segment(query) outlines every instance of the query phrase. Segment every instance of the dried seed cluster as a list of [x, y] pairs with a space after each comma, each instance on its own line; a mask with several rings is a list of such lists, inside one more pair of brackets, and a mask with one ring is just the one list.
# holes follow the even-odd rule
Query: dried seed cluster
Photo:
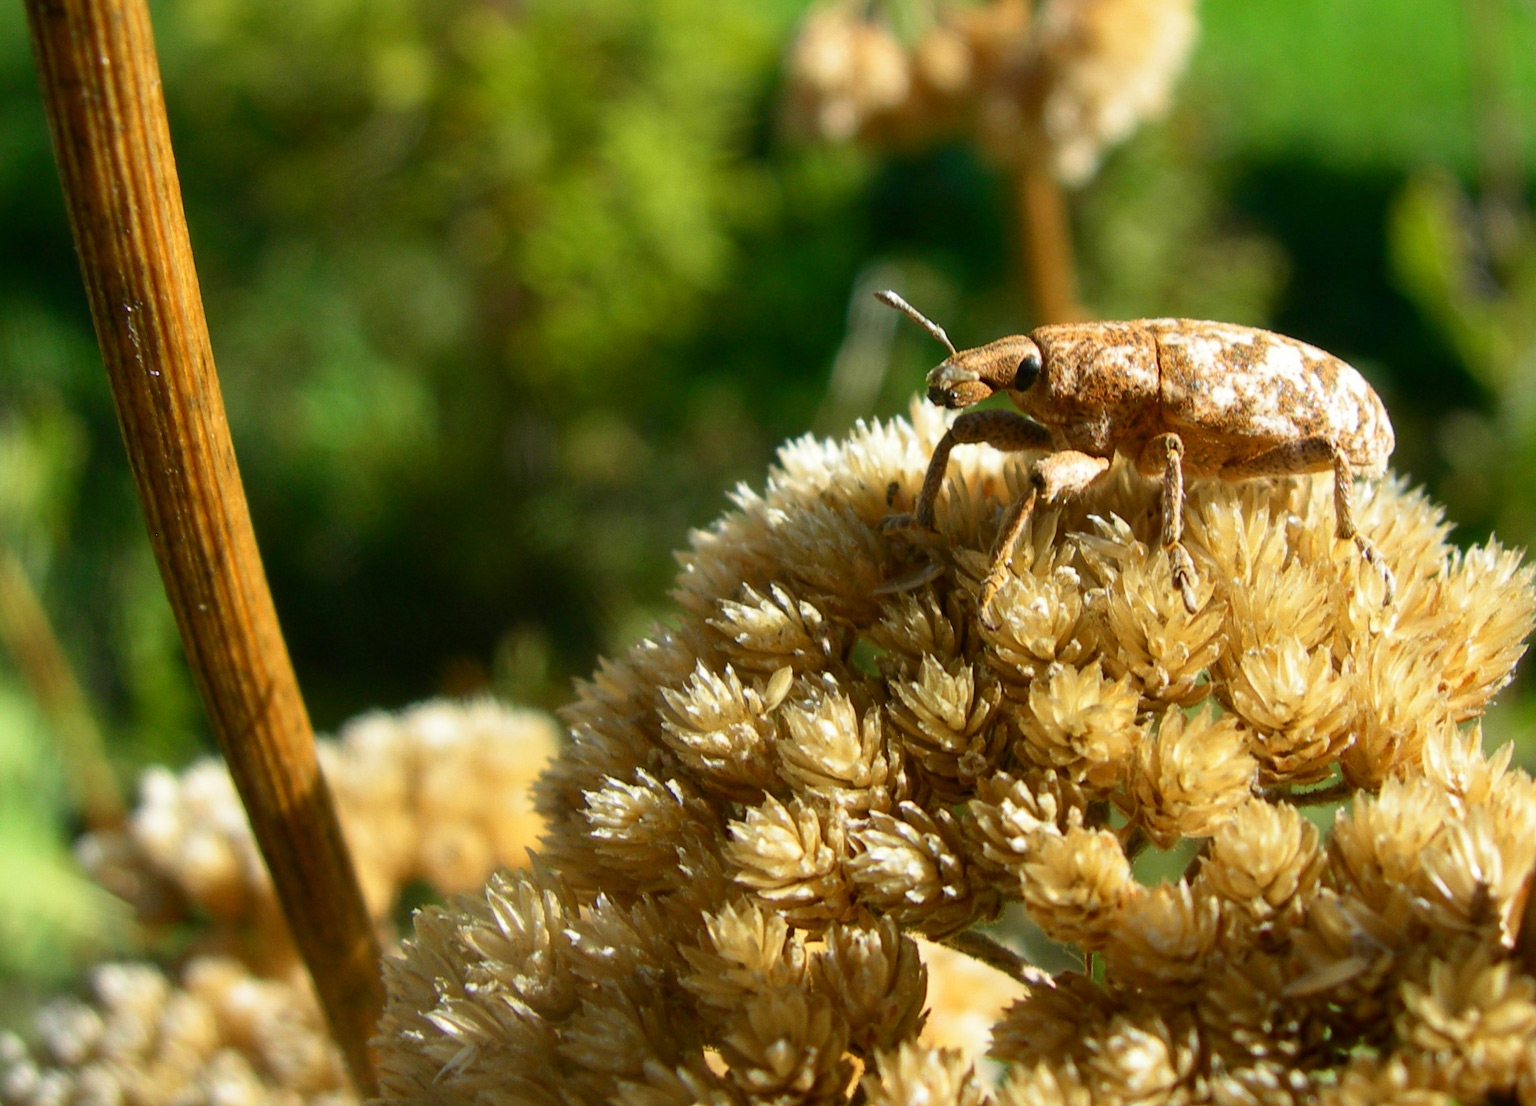
[[343, 1068], [306, 983], [256, 978], [237, 960], [213, 956], [193, 959], [173, 984], [159, 969], [145, 964], [106, 964], [94, 969], [89, 980], [90, 1002], [61, 997], [43, 1009], [37, 1019], [38, 1047], [30, 1052], [15, 1035], [0, 1034], [0, 1100], [11, 1106], [347, 1106], [355, 1103]]
[[[1157, 487], [1128, 471], [1033, 519], [985, 630], [974, 600], [1000, 513], [1025, 465], [986, 449], [957, 452], [931, 549], [879, 534], [880, 519], [910, 504], [944, 418], [919, 405], [912, 421], [859, 427], [846, 442], [791, 442], [763, 492], [738, 489], [735, 509], [694, 539], [676, 590], [681, 616], [599, 671], [567, 713], [571, 742], [537, 787], [550, 827], [539, 869], [505, 877], [453, 909], [426, 911], [389, 974], [391, 1000], [380, 1035], [385, 1101], [590, 1103], [799, 1102], [1084, 1103], [1474, 1101], [1536, 1092], [1536, 982], [1513, 954], [1523, 882], [1536, 860], [1536, 783], [1481, 750], [1476, 718], [1511, 674], [1536, 611], [1530, 570], [1495, 544], [1457, 552], [1437, 509], [1393, 480], [1360, 489], [1359, 522], [1398, 577], [1398, 600], [1383, 609], [1380, 578], [1334, 538], [1328, 477], [1191, 485], [1185, 538], [1201, 576], [1198, 609], [1186, 612], [1158, 546]], [[994, 1092], [975, 1075], [972, 1056], [921, 1040], [929, 978], [915, 936], [977, 944], [972, 928], [1012, 903], [1082, 958], [1086, 971], [1018, 973], [1029, 985], [995, 1025], [991, 1052], [1010, 1069]], [[1148, 887], [1132, 874], [1137, 852], [1198, 842], [1182, 878]], [[1325, 836], [1301, 808], [1352, 794]]]
[[[529, 794], [532, 782], [559, 744], [558, 725], [545, 713], [511, 710], [486, 700], [472, 703], [429, 702], [394, 715], [378, 711], [352, 720], [335, 740], [321, 739], [319, 753], [370, 910], [377, 919], [385, 919], [410, 881], [422, 880], [446, 894], [474, 889], [499, 865], [521, 865], [542, 828]], [[294, 956], [272, 888], [226, 768], [216, 759], [206, 757], [179, 774], [157, 766], [143, 774], [140, 803], [125, 828], [86, 835], [76, 850], [93, 877], [132, 904], [142, 920], [155, 923], [182, 919], [192, 912], [209, 918], [220, 940], [240, 933], [249, 959], [269, 974]]]
[[914, 6], [917, 29], [903, 40], [885, 17], [885, 8], [858, 0], [830, 0], [809, 11], [789, 52], [786, 113], [791, 127], [826, 141], [904, 146], [959, 133], [972, 133], [1002, 161], [1030, 158], [1047, 165], [1066, 184], [1080, 183], [1092, 175], [1105, 149], [1127, 137], [1142, 120], [1160, 113], [1188, 57], [1197, 30], [1193, 0], [1048, 0], [1037, 7], [1024, 0], [987, 0], [978, 4], [939, 0]]
[[[205, 759], [178, 776], [159, 768], [146, 774], [140, 805], [123, 831], [91, 835], [79, 847], [98, 879], [130, 900], [144, 920], [201, 926], [200, 951], [171, 973], [144, 963], [105, 964], [92, 971], [86, 999], [58, 998], [37, 1016], [30, 1047], [17, 1036], [0, 1033], [0, 1105], [26, 1106], [354, 1106], [357, 1100], [296, 958], [227, 772], [218, 762]], [[481, 703], [430, 702], [396, 714], [372, 713], [347, 724], [336, 741], [321, 740], [320, 753], [371, 908], [382, 927], [407, 881], [424, 880], [445, 894], [479, 887], [497, 867], [521, 865], [542, 828], [527, 789], [556, 749], [559, 730], [549, 715]]]

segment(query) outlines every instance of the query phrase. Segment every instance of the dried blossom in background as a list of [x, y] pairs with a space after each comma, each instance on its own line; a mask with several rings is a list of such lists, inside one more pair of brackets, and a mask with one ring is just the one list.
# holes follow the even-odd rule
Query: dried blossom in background
[[[144, 923], [177, 923], [197, 929], [197, 951], [172, 972], [146, 963], [112, 963], [92, 969], [86, 999], [57, 997], [38, 1012], [31, 1049], [18, 1036], [0, 1035], [0, 1101], [9, 1106], [47, 1106], [117, 1102], [139, 1106], [337, 1106], [357, 1101], [293, 949], [228, 773], [210, 758], [178, 774], [155, 768], [143, 780], [141, 802], [122, 831], [89, 833], [78, 849], [95, 878], [130, 901]], [[544, 825], [532, 807], [530, 784], [558, 748], [558, 727], [549, 715], [481, 700], [462, 704], [436, 700], [393, 714], [378, 712], [357, 718], [319, 748], [370, 907], [383, 927], [409, 884], [420, 881], [440, 895], [477, 889], [497, 868], [522, 866]]]
[[[601, 669], [566, 714], [572, 740], [537, 787], [550, 826], [540, 864], [447, 908], [429, 908], [389, 971], [391, 998], [380, 1035], [385, 1101], [467, 1102], [500, 1093], [532, 1102], [844, 1102], [854, 1090], [873, 1101], [981, 1103], [991, 1094], [969, 1055], [921, 1041], [933, 968], [923, 969], [916, 936], [986, 949], [972, 929], [1016, 902], [1081, 965], [1048, 978], [1017, 960], [1021, 997], [995, 1022], [990, 1053], [1010, 1065], [1000, 1102], [1365, 1102], [1412, 1089], [1474, 1102], [1536, 1084], [1536, 983], [1511, 956], [1523, 880], [1536, 861], [1536, 785], [1502, 753], [1485, 758], [1476, 719], [1510, 676], [1536, 612], [1530, 569], [1496, 543], [1456, 551], [1437, 508], [1393, 479], [1361, 490], [1360, 523], [1402, 582], [1397, 602], [1383, 610], [1380, 580], [1334, 539], [1327, 477], [1191, 485], [1186, 535], [1202, 579], [1194, 614], [1168, 586], [1154, 485], [1122, 467], [1100, 489], [1034, 517], [996, 606], [997, 630], [979, 627], [974, 600], [995, 527], [1025, 466], [985, 450], [959, 451], [931, 549], [882, 537], [878, 521], [914, 495], [944, 416], [917, 405], [912, 421], [862, 426], [843, 442], [793, 441], [762, 492], [738, 488], [735, 509], [695, 537], [676, 588], [680, 617]], [[1183, 875], [1148, 887], [1132, 870], [1147, 847], [1189, 849]], [[1325, 835], [1303, 808], [1351, 796]]]
[[[420, 879], [444, 895], [475, 889], [495, 867], [523, 864], [543, 825], [533, 810], [529, 787], [558, 745], [558, 726], [546, 713], [508, 709], [486, 699], [471, 703], [429, 702], [396, 714], [370, 713], [347, 724], [336, 740], [320, 740], [320, 760], [336, 798], [343, 828], [370, 909], [380, 921], [387, 919], [403, 889]], [[283, 920], [230, 777], [220, 761], [207, 757], [178, 774], [163, 768], [149, 769], [141, 782], [141, 801], [123, 830], [86, 834], [76, 849], [94, 879], [131, 903], [142, 921], [159, 925], [198, 914], [212, 923], [212, 938], [222, 943], [239, 938], [242, 956], [269, 973], [292, 955]]]
[[1166, 110], [1170, 88], [1184, 68], [1196, 35], [1193, 0], [1051, 0], [1036, 7], [1022, 0], [988, 0], [977, 4], [943, 0], [917, 5], [917, 14], [891, 12], [892, 5], [833, 0], [810, 9], [789, 51], [786, 114], [791, 128], [829, 142], [855, 141], [884, 146], [908, 146], [969, 134], [1005, 164], [1023, 159], [1046, 165], [1063, 184], [1080, 184], [1092, 175], [1105, 151], [1132, 134], [1137, 124]]

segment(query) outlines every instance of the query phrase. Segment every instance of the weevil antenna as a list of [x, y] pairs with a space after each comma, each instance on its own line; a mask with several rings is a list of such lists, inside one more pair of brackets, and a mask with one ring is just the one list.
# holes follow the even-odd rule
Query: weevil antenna
[[952, 356], [957, 356], [958, 352], [942, 327], [934, 323], [916, 309], [897, 293], [891, 290], [881, 290], [874, 293], [875, 298], [886, 305], [904, 313], [924, 327], [929, 333], [944, 345]]

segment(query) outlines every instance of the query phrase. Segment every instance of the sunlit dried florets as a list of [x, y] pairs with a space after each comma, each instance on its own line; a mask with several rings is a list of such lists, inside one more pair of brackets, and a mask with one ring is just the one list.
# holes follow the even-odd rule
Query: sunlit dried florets
[[1184, 68], [1197, 30], [1193, 0], [1052, 0], [1035, 6], [1023, 0], [988, 0], [975, 4], [943, 0], [906, 6], [901, 35], [883, 7], [846, 0], [828, 0], [809, 10], [788, 53], [786, 115], [791, 128], [826, 141], [904, 145], [969, 131], [1003, 161], [1032, 160], [1071, 185], [1091, 177], [1106, 149], [1127, 137], [1140, 122], [1165, 111], [1170, 88]]
[[156, 968], [142, 964], [106, 964], [91, 972], [89, 1001], [57, 998], [37, 1015], [38, 1044], [30, 1051], [17, 1036], [0, 1035], [0, 1101], [9, 1106], [270, 1106], [349, 1106], [356, 1101], [308, 988], [305, 984], [254, 978], [235, 960], [206, 956], [189, 962], [174, 982]]
[[[975, 608], [993, 534], [1030, 458], [957, 450], [931, 541], [881, 533], [880, 520], [910, 505], [944, 420], [922, 406], [913, 421], [859, 427], [846, 442], [791, 442], [763, 492], [739, 489], [734, 510], [695, 538], [679, 580], [677, 621], [602, 669], [566, 714], [573, 740], [539, 785], [548, 870], [498, 881], [481, 900], [423, 915], [394, 978], [385, 1034], [386, 1099], [459, 1103], [494, 1093], [548, 1103], [827, 1102], [975, 1103], [972, 1060], [924, 1048], [949, 1001], [924, 1013], [925, 976], [914, 937], [937, 938], [1015, 972], [1019, 997], [995, 1022], [991, 1054], [1012, 1066], [996, 1097], [1018, 1103], [1386, 1101], [1388, 1089], [1477, 1100], [1536, 1087], [1527, 1027], [1536, 988], [1519, 932], [1525, 880], [1536, 861], [1536, 783], [1480, 748], [1474, 719], [1509, 678], [1536, 610], [1530, 571], [1495, 546], [1456, 553], [1437, 510], [1393, 480], [1357, 487], [1357, 518], [1401, 582], [1397, 602], [1383, 607], [1380, 578], [1334, 535], [1331, 477], [1190, 485], [1185, 537], [1202, 581], [1195, 612], [1185, 610], [1160, 549], [1157, 485], [1122, 466], [1081, 497], [1034, 515], [984, 629]], [[1019, 910], [1081, 963], [1049, 980], [973, 927], [1018, 917]], [[1137, 855], [1152, 845], [1184, 869], [1152, 887], [1137, 877]], [[936, 993], [939, 958], [928, 956], [926, 993]], [[1330, 819], [1306, 816], [1352, 796]]]
[[[488, 700], [465, 704], [429, 702], [397, 714], [371, 713], [348, 723], [336, 740], [320, 740], [319, 754], [369, 907], [376, 918], [386, 918], [403, 887], [421, 879], [445, 894], [476, 888], [498, 865], [522, 865], [543, 827], [529, 794], [530, 785], [558, 746], [555, 720], [538, 712], [508, 709]], [[241, 953], [267, 972], [292, 955], [276, 899], [227, 769], [215, 759], [203, 759], [178, 775], [158, 766], [145, 772], [140, 803], [124, 829], [89, 834], [78, 847], [86, 866], [99, 881], [134, 904], [143, 920], [157, 922], [177, 917], [189, 907], [206, 916], [221, 939], [241, 935]]]

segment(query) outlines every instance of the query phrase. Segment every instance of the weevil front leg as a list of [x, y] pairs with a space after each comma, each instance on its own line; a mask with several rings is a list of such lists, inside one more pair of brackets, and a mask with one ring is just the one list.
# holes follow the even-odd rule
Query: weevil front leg
[[1354, 472], [1335, 444], [1323, 438], [1311, 438], [1276, 448], [1245, 460], [1229, 464], [1220, 471], [1224, 478], [1236, 480], [1258, 477], [1291, 475], [1331, 469], [1333, 473], [1336, 534], [1339, 539], [1352, 541], [1363, 559], [1381, 575], [1384, 586], [1383, 606], [1390, 606], [1394, 602], [1396, 585], [1395, 576], [1373, 543], [1358, 531], [1353, 515], [1353, 492]]
[[1029, 488], [1010, 508], [1004, 517], [992, 550], [990, 568], [978, 594], [978, 607], [982, 622], [990, 629], [997, 628], [988, 615], [991, 601], [1006, 580], [1011, 567], [1014, 546], [1038, 502], [1053, 503], [1066, 496], [1085, 490], [1109, 470], [1110, 459], [1064, 449], [1042, 458], [1031, 467]]
[[1176, 433], [1167, 433], [1153, 438], [1148, 447], [1154, 457], [1162, 453], [1164, 472], [1161, 496], [1162, 518], [1161, 544], [1169, 559], [1174, 587], [1180, 594], [1186, 610], [1192, 615], [1199, 606], [1194, 588], [1198, 579], [1191, 557], [1182, 543], [1182, 523], [1185, 499], [1182, 465], [1184, 446], [1181, 438]]
[[1045, 428], [1016, 412], [992, 409], [981, 411], [969, 411], [959, 416], [940, 440], [929, 463], [914, 513], [889, 516], [881, 524], [881, 530], [888, 532], [915, 526], [926, 529], [933, 529], [934, 506], [943, 486], [950, 453], [956, 444], [986, 444], [1003, 451], [1044, 450], [1051, 448], [1050, 434]]

